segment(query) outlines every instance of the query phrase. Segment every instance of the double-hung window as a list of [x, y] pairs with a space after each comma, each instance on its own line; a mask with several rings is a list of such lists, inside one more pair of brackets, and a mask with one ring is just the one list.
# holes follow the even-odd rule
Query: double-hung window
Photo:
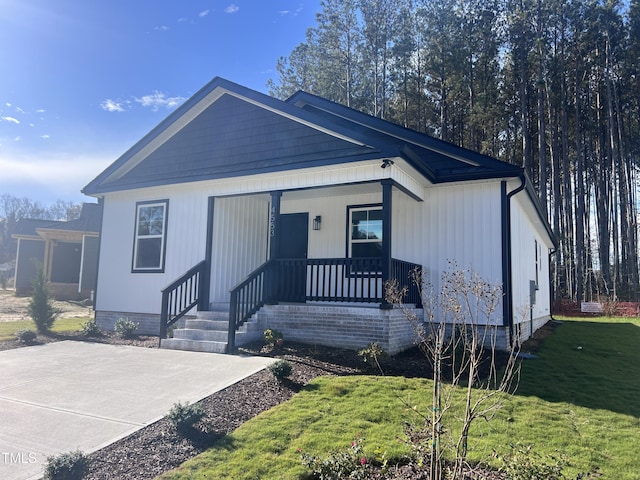
[[136, 217], [133, 259], [133, 272], [164, 272], [164, 266], [168, 204], [168, 200], [150, 202], [141, 202], [136, 205]]
[[381, 257], [382, 253], [382, 205], [373, 205], [367, 206], [349, 207], [349, 221], [350, 227], [349, 232], [348, 253], [351, 258], [370, 258]]

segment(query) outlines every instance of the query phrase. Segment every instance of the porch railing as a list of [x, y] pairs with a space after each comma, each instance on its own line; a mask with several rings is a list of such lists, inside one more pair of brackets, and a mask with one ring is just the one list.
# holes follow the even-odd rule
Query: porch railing
[[[303, 302], [310, 301], [368, 303], [384, 303], [384, 290], [381, 258], [327, 258], [321, 259], [279, 259], [266, 262], [230, 291], [230, 301], [228, 343], [228, 351], [235, 349], [235, 331], [268, 302]], [[160, 327], [160, 338], [166, 338], [167, 329], [198, 304], [202, 309], [209, 285], [205, 277], [206, 261], [201, 261], [162, 291], [162, 303]], [[410, 262], [392, 259], [389, 276], [397, 280], [400, 286], [408, 286], [408, 291], [404, 303], [421, 305], [419, 287], [411, 280], [411, 272], [419, 266]]]
[[317, 301], [371, 303], [382, 303], [384, 295], [384, 287], [382, 283], [382, 260], [378, 258], [340, 258], [306, 259], [276, 259], [276, 268], [278, 281], [275, 295], [278, 301], [290, 301], [294, 302]]
[[[367, 303], [384, 303], [385, 292], [382, 277], [382, 260], [378, 258], [279, 259], [266, 262], [230, 291], [230, 313], [228, 339], [229, 351], [235, 349], [235, 333], [239, 327], [268, 302], [300, 302], [313, 301]], [[392, 259], [390, 277], [397, 279], [399, 285], [408, 287], [405, 303], [421, 306], [419, 287], [412, 281], [411, 272], [420, 266], [410, 262]]]
[[206, 261], [202, 261], [190, 269], [179, 278], [162, 290], [162, 300], [160, 324], [160, 339], [165, 338], [167, 333], [168, 328], [176, 322], [189, 311], [201, 302], [204, 292], [204, 287], [207, 283], [204, 277], [205, 273]]
[[267, 302], [269, 293], [268, 288], [272, 270], [273, 263], [268, 261], [253, 272], [248, 277], [233, 288], [230, 292], [229, 328], [228, 333], [228, 351], [233, 351], [235, 348], [235, 333], [239, 327], [261, 308]]
[[391, 266], [390, 278], [397, 280], [400, 288], [407, 286], [406, 295], [403, 300], [403, 304], [414, 304], [420, 308], [422, 307], [421, 284], [421, 269], [420, 265], [402, 260], [392, 259]]

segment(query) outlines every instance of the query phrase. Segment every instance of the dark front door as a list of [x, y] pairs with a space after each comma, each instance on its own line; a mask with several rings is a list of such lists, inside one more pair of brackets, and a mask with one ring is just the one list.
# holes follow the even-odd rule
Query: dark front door
[[309, 217], [308, 213], [297, 213], [293, 214], [281, 214], [280, 219], [280, 233], [278, 253], [279, 265], [278, 274], [279, 300], [291, 302], [304, 302], [306, 298], [306, 279], [307, 273], [306, 262], [308, 246], [308, 225]]

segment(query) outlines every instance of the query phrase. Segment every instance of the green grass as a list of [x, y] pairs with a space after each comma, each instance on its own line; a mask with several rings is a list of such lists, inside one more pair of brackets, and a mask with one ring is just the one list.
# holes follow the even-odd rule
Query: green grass
[[[28, 329], [36, 331], [36, 326], [32, 320], [23, 320], [19, 321], [0, 322], [0, 341], [13, 340], [15, 339], [15, 331]], [[82, 325], [90, 318], [86, 317], [79, 317], [77, 318], [60, 318], [56, 320], [51, 330], [51, 331], [55, 333], [74, 332], [80, 330]]]
[[[640, 478], [640, 458], [636, 450], [640, 442], [640, 347], [640, 320], [602, 318], [565, 321], [545, 342], [538, 359], [524, 361], [519, 390], [492, 421], [476, 423], [472, 432], [470, 458], [491, 460], [492, 450], [507, 454], [513, 443], [533, 444], [535, 451], [544, 455], [565, 454], [573, 466], [565, 472], [571, 476], [598, 466], [606, 478], [629, 480]], [[161, 478], [166, 479], [243, 479], [266, 478], [293, 479], [306, 478], [297, 448], [322, 457], [335, 448], [347, 448], [356, 435], [363, 434], [365, 450], [369, 456], [379, 456], [382, 451], [392, 458], [399, 458], [408, 451], [401, 441], [403, 424], [413, 413], [403, 405], [407, 402], [426, 409], [431, 393], [429, 380], [389, 377], [340, 377], [317, 379], [290, 401], [260, 415], [224, 438], [209, 450]]]

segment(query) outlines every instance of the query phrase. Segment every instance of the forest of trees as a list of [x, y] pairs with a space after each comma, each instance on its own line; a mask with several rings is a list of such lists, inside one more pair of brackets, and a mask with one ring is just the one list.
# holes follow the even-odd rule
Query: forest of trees
[[282, 99], [301, 89], [413, 129], [523, 167], [534, 184], [560, 245], [551, 262], [555, 297], [575, 300], [638, 300], [638, 164], [640, 160], [640, 1], [570, 0], [322, 0], [316, 25], [307, 30], [306, 40], [277, 62], [278, 77], [269, 82], [271, 94]]

